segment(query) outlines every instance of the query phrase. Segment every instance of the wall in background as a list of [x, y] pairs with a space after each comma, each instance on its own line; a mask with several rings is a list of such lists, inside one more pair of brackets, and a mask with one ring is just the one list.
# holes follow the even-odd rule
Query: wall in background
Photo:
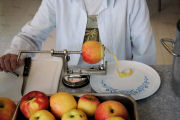
[[[32, 19], [35, 13], [38, 9], [41, 2], [41, 0], [0, 0], [0, 57], [8, 47], [14, 35], [16, 35], [20, 30], [23, 25], [28, 21]], [[174, 39], [175, 35], [175, 27], [177, 19], [180, 18], [180, 0], [162, 0], [162, 10], [159, 14], [158, 9], [158, 0], [147, 0], [148, 5], [150, 10], [152, 26], [156, 41], [157, 47], [157, 64], [171, 64], [172, 62], [172, 56], [168, 54], [164, 48], [162, 46], [159, 41], [161, 38], [168, 37]], [[50, 35], [45, 43], [43, 43], [43, 49], [46, 49], [55, 48], [55, 31], [53, 31]]]

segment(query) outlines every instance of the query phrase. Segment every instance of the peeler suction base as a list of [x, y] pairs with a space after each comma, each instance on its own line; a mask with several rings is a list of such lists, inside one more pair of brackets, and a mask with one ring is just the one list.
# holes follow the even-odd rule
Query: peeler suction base
[[72, 88], [78, 88], [86, 86], [88, 83], [89, 85], [90, 75], [85, 75], [71, 74], [72, 75], [67, 75], [63, 77], [62, 81], [65, 86]]

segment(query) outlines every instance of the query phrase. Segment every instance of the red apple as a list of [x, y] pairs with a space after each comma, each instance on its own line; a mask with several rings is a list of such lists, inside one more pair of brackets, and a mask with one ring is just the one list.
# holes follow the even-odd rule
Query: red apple
[[11, 120], [13, 116], [14, 112], [16, 108], [16, 106], [14, 102], [8, 98], [2, 97], [0, 97], [0, 120]]
[[71, 94], [64, 92], [60, 92], [53, 94], [50, 98], [50, 107], [52, 112], [56, 117], [60, 119], [64, 113], [65, 113], [72, 109], [77, 108], [77, 103], [74, 97], [74, 96], [71, 95]]
[[104, 46], [102, 46], [99, 42], [95, 41], [88, 41], [84, 43], [82, 47], [82, 57], [85, 62], [89, 64], [95, 64], [99, 62], [104, 56]]
[[20, 102], [20, 109], [24, 116], [29, 119], [32, 114], [40, 110], [47, 109], [49, 106], [49, 100], [47, 95], [42, 92], [38, 91], [34, 91], [30, 92], [22, 97], [21, 101]]
[[78, 101], [78, 109], [80, 109], [85, 112], [88, 116], [92, 117], [94, 115], [97, 108], [100, 103], [99, 99], [92, 95], [87, 94], [82, 96], [81, 96]]
[[95, 113], [95, 120], [106, 120], [106, 119], [111, 117], [118, 116], [125, 118], [123, 119], [128, 119], [128, 112], [125, 106], [121, 103], [117, 101], [111, 100], [107, 100], [109, 101], [106, 101], [100, 104], [97, 109]]

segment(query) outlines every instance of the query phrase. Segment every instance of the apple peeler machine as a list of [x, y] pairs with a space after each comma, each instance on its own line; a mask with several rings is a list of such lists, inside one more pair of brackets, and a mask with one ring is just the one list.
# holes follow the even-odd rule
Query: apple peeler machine
[[[20, 58], [23, 53], [38, 53], [43, 54], [41, 53], [51, 54], [51, 56], [56, 57], [62, 57], [63, 59], [63, 66], [62, 73], [61, 75], [63, 84], [66, 86], [73, 88], [81, 87], [87, 85], [89, 82], [91, 73], [92, 74], [98, 74], [105, 75], [107, 71], [107, 61], [104, 60], [104, 57], [101, 61], [99, 65], [84, 66], [80, 66], [76, 65], [72, 66], [68, 65], [68, 61], [70, 60], [70, 54], [80, 54], [83, 52], [81, 51], [69, 51], [65, 49], [66, 50], [61, 51], [57, 51], [52, 49], [53, 50], [39, 50], [41, 51], [35, 50], [21, 50], [18, 52], [18, 56], [17, 61], [18, 62]], [[22, 88], [24, 88], [25, 85], [23, 84]], [[24, 80], [23, 82], [25, 82]]]

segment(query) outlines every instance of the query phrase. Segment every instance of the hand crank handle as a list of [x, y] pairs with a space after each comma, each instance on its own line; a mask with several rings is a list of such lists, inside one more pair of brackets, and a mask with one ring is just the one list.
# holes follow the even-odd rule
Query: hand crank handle
[[21, 50], [18, 52], [17, 63], [18, 63], [20, 58], [23, 53], [47, 53], [53, 55], [51, 56], [58, 55], [62, 55], [75, 54], [80, 54], [83, 52], [81, 51], [67, 51], [66, 49], [63, 51], [56, 51], [53, 49], [49, 50]]

